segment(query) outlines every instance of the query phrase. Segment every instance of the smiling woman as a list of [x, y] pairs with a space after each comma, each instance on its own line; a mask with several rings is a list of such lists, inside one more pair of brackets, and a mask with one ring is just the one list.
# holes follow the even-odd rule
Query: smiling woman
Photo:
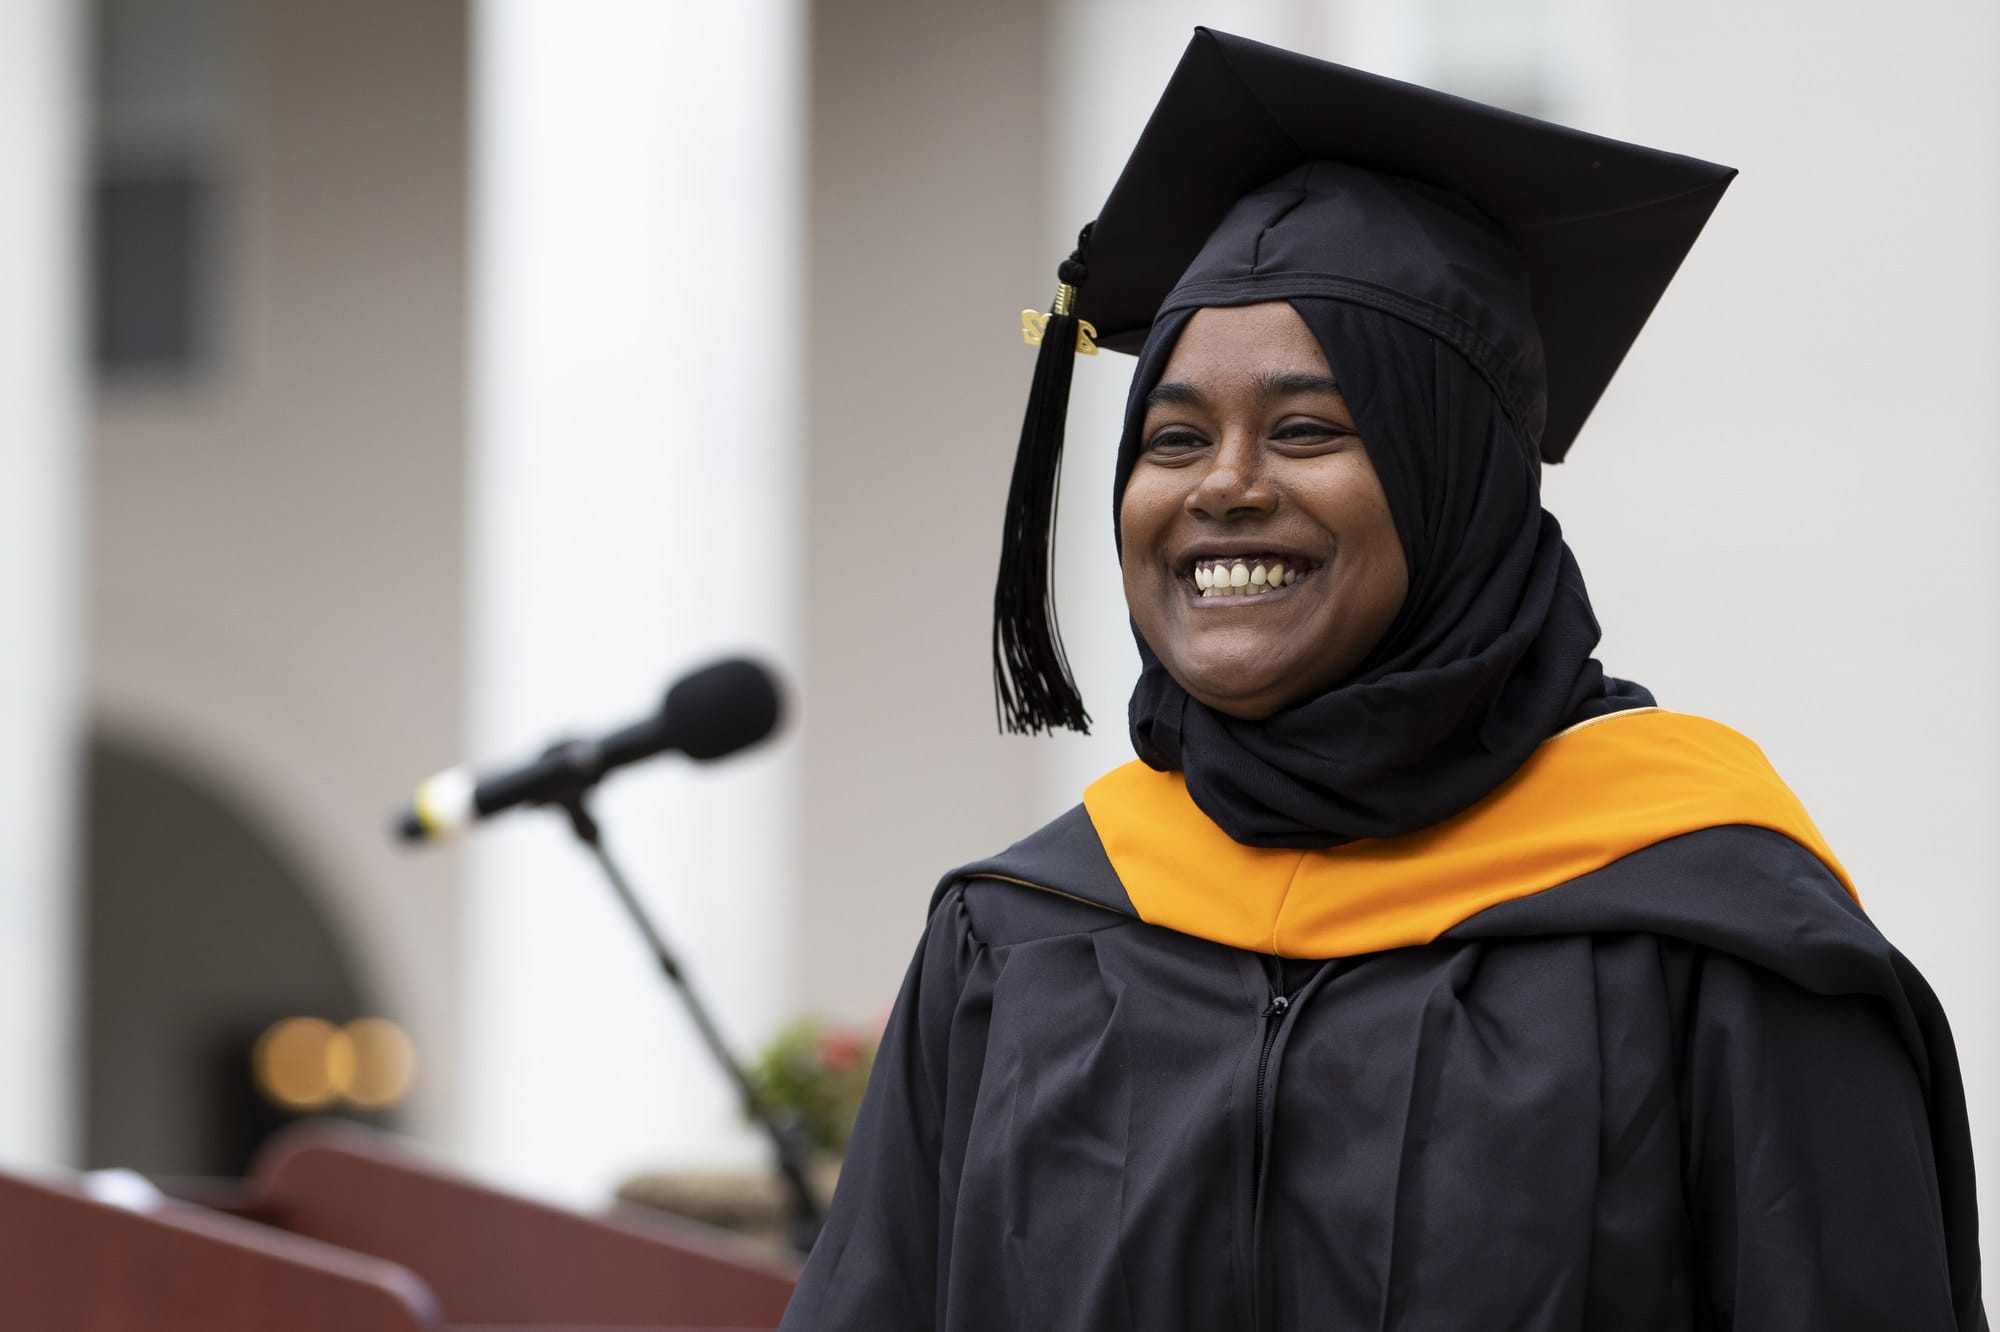
[[1291, 305], [1275, 302], [1200, 310], [1183, 330], [1159, 384], [1146, 397], [1139, 456], [1126, 483], [1119, 514], [1125, 591], [1135, 624], [1173, 678], [1205, 705], [1238, 718], [1260, 719], [1328, 689], [1349, 675], [1379, 640], [1403, 602], [1408, 576], [1388, 502], [1323, 352]]
[[1068, 359], [1089, 337], [1138, 356], [1113, 483], [1123, 582], [1143, 666], [1128, 712], [1136, 759], [1087, 787], [1079, 806], [1002, 853], [947, 874], [884, 1036], [826, 1229], [804, 1272], [784, 1328], [1188, 1332], [1329, 1328], [1536, 1332], [1971, 1332], [1984, 1328], [1966, 1106], [1949, 1028], [1925, 981], [1870, 923], [1840, 862], [1754, 743], [1605, 674], [1584, 577], [1541, 497], [1541, 465], [1561, 459], [1734, 173], [1707, 163], [1601, 139], [1206, 31], [1198, 33], [1046, 315], [1008, 513], [994, 640], [1003, 719], [1028, 732], [1083, 718], [1049, 610], [1047, 546]]

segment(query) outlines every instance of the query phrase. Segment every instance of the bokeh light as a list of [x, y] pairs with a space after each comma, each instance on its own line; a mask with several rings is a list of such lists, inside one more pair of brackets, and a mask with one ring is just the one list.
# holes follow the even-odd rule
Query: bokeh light
[[341, 1101], [363, 1110], [383, 1110], [400, 1102], [414, 1083], [417, 1063], [413, 1041], [398, 1024], [380, 1017], [360, 1018], [342, 1027], [318, 1017], [300, 1016], [277, 1021], [259, 1037], [252, 1054], [253, 1079], [260, 1092], [275, 1104], [294, 1111], [319, 1110]]
[[383, 1018], [361, 1018], [347, 1025], [341, 1034], [351, 1057], [351, 1070], [345, 1078], [336, 1080], [344, 1097], [363, 1109], [381, 1109], [394, 1105], [405, 1096], [415, 1081], [416, 1059], [413, 1040], [395, 1023]]
[[297, 1112], [322, 1108], [332, 1102], [338, 1094], [328, 1053], [337, 1031], [332, 1023], [316, 1017], [291, 1017], [273, 1024], [257, 1040], [252, 1057], [253, 1076], [259, 1090], [272, 1102]]

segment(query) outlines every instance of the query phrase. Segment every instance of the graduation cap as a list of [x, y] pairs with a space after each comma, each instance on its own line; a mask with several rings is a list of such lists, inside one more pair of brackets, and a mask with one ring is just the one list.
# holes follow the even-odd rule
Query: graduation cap
[[1089, 726], [1054, 624], [1052, 576], [1053, 511], [1073, 357], [1077, 351], [1139, 351], [1158, 317], [1182, 309], [1315, 296], [1352, 301], [1419, 325], [1456, 349], [1479, 371], [1529, 447], [1547, 462], [1561, 461], [1735, 172], [1731, 168], [1601, 137], [1199, 27], [1102, 209], [1058, 271], [1060, 289], [1051, 313], [1023, 312], [1024, 338], [1040, 347], [1009, 495], [993, 630], [996, 700], [1004, 730], [1027, 732]]

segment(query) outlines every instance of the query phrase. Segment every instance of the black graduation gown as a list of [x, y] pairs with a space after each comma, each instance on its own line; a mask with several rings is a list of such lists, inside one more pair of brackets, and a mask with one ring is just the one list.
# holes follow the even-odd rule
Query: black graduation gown
[[1004, 853], [946, 877], [888, 1025], [829, 1220], [782, 1325], [786, 1332], [893, 1329], [1145, 1332], [1323, 1329], [1909, 1332], [1983, 1329], [1969, 1142], [1959, 1073], [1946, 1023], [1928, 987], [1867, 920], [1827, 862], [1784, 833], [1742, 822], [1702, 828], [1651, 843], [1570, 880], [1474, 911], [1427, 943], [1321, 959], [1273, 956], [1147, 922], [1083, 805]]

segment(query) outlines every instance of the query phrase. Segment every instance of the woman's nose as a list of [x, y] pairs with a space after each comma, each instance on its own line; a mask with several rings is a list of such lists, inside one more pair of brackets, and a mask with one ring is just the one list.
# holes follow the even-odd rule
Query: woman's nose
[[1189, 493], [1184, 505], [1190, 514], [1215, 520], [1225, 520], [1271, 513], [1276, 507], [1277, 495], [1264, 473], [1261, 442], [1251, 434], [1226, 434], [1212, 455], [1210, 465]]

